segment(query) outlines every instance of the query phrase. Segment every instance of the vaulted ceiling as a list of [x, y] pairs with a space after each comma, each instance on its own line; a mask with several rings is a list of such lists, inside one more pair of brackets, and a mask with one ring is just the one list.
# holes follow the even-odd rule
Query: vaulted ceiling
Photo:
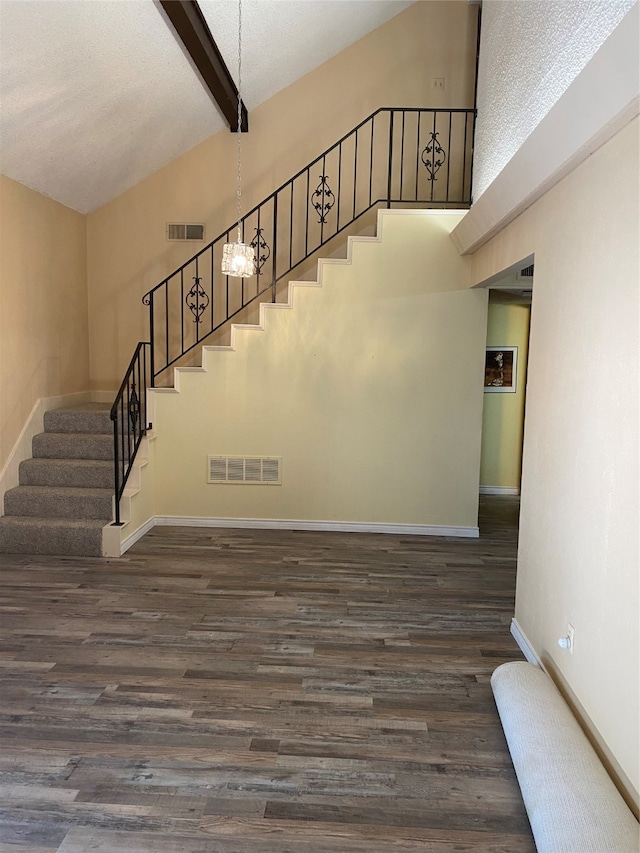
[[[145, 0], [0, 0], [0, 172], [84, 214], [97, 208], [227, 125], [191, 64], [158, 3]], [[413, 0], [243, 0], [243, 98], [249, 111], [410, 5]], [[199, 0], [202, 11], [234, 80], [237, 76], [238, 0]]]

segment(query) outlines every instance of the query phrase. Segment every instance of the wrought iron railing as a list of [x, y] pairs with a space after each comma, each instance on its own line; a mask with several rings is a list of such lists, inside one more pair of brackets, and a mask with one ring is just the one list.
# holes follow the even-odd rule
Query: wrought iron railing
[[147, 415], [147, 390], [150, 385], [150, 365], [148, 355], [150, 343], [140, 341], [130, 363], [110, 412], [110, 416], [113, 426], [114, 454], [115, 524], [120, 525], [120, 501], [136, 455], [143, 437], [150, 426]]
[[377, 205], [468, 206], [470, 202], [474, 110], [407, 109], [383, 108], [376, 111], [241, 218], [241, 235], [256, 249], [255, 278], [233, 280], [221, 273], [222, 245], [235, 239], [236, 226], [232, 225], [143, 297], [143, 302], [149, 307], [152, 386], [162, 373], [254, 302], [277, 299], [277, 284], [362, 215]]
[[[117, 508], [146, 423], [141, 376], [153, 387], [165, 371], [250, 306], [261, 301], [278, 301], [278, 283], [291, 278], [294, 270], [361, 217], [378, 206], [465, 207], [471, 204], [471, 190], [475, 112], [471, 109], [382, 108], [374, 112], [240, 219], [242, 238], [256, 248], [255, 276], [249, 279], [230, 278], [220, 272], [223, 244], [236, 239], [235, 223], [146, 294], [142, 300], [149, 309], [150, 342], [139, 345], [113, 406], [114, 442], [120, 447], [115, 463], [116, 503]], [[128, 432], [114, 424], [135, 423]], [[136, 386], [133, 377], [136, 370], [142, 370]], [[132, 399], [135, 412], [129, 411]]]

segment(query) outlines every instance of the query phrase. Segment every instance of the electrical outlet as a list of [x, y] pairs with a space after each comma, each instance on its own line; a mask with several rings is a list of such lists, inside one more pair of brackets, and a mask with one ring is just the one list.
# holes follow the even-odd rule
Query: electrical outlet
[[445, 78], [441, 77], [433, 78], [432, 83], [432, 89], [437, 90], [444, 91], [445, 87]]
[[574, 635], [575, 631], [574, 626], [570, 623], [568, 623], [567, 628], [567, 636], [569, 643], [568, 649], [571, 655], [574, 651]]

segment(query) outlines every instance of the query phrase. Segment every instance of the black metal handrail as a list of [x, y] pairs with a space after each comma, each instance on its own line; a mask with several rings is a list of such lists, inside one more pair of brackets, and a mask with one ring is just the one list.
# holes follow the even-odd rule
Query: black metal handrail
[[240, 221], [241, 235], [256, 249], [255, 278], [231, 280], [220, 271], [223, 244], [235, 240], [236, 225], [230, 227], [143, 296], [143, 303], [149, 307], [151, 351], [151, 384], [173, 364], [249, 306], [265, 297], [277, 301], [277, 284], [341, 232], [377, 205], [468, 206], [471, 200], [471, 179], [474, 109], [379, 108], [243, 216]]
[[150, 342], [139, 342], [110, 411], [110, 417], [113, 424], [114, 454], [115, 516], [115, 524], [120, 526], [120, 501], [142, 439], [150, 427], [147, 418], [147, 390], [150, 385], [150, 371], [148, 355], [151, 346]]
[[278, 284], [322, 247], [376, 206], [465, 207], [470, 206], [475, 115], [474, 109], [404, 108], [379, 108], [243, 216], [240, 221], [241, 236], [255, 248], [255, 277], [231, 280], [221, 272], [222, 244], [235, 240], [236, 224], [227, 229], [142, 297], [149, 309], [150, 342], [140, 342], [111, 410], [114, 429], [116, 524], [120, 523], [119, 503], [141, 441], [146, 431], [146, 391], [171, 366], [254, 303], [278, 299]]

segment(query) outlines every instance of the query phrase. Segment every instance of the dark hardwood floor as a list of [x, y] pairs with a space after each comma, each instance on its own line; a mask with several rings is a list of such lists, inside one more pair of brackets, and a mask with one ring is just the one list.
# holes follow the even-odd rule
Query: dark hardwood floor
[[384, 535], [175, 528], [156, 528], [119, 560], [0, 555], [0, 853], [317, 853], [534, 853], [535, 848], [488, 681], [497, 664], [522, 657], [509, 632], [514, 600], [517, 501], [505, 497], [482, 500], [481, 539], [471, 540]]

